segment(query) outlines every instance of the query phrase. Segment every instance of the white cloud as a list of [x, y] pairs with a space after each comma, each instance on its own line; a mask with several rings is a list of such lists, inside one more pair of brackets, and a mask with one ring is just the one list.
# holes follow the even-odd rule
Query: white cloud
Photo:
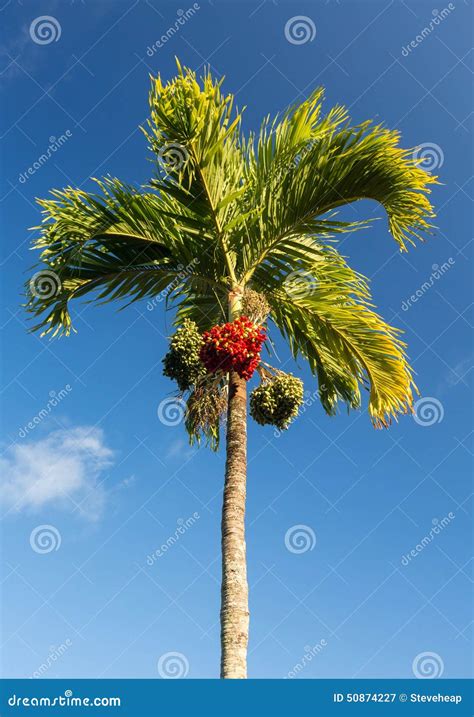
[[82, 426], [74, 428], [54, 431], [44, 438], [34, 441], [15, 444], [9, 447], [0, 461], [2, 480], [0, 487], [0, 500], [10, 511], [38, 511], [44, 507], [51, 506], [75, 510], [88, 519], [95, 520], [99, 518], [104, 508], [106, 493], [104, 487], [100, 483], [102, 473], [113, 464], [113, 451], [105, 445], [103, 430], [93, 427]]
[[165, 460], [173, 460], [179, 458], [183, 463], [189, 460], [198, 450], [195, 446], [191, 447], [189, 443], [182, 439], [176, 439], [169, 444], [165, 456]]

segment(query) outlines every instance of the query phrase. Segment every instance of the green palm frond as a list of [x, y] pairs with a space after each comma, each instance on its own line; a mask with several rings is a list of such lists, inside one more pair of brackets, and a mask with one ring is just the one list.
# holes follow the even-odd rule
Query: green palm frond
[[328, 413], [333, 414], [340, 399], [353, 409], [359, 407], [361, 402], [360, 387], [369, 387], [369, 412], [376, 427], [388, 425], [397, 414], [411, 412], [415, 387], [405, 353], [405, 345], [400, 339], [400, 331], [385, 322], [371, 307], [369, 287], [365, 278], [351, 269], [334, 248], [326, 248], [310, 273], [305, 272], [289, 274], [269, 294], [273, 320], [288, 341], [295, 357], [299, 354], [308, 360], [311, 369], [318, 377], [321, 402]]
[[[232, 95], [223, 95], [221, 91], [222, 81], [216, 83], [207, 72], [202, 81], [202, 88], [192, 70], [183, 70], [178, 63], [179, 74], [177, 80], [164, 86], [159, 77], [153, 81], [150, 96], [151, 116], [145, 133], [151, 148], [158, 158], [158, 178], [151, 183], [160, 191], [176, 198], [186, 213], [190, 210], [198, 215], [194, 220], [205, 226], [214, 239], [225, 262], [228, 275], [234, 282], [236, 278], [234, 270], [236, 259], [228, 248], [230, 233], [243, 221], [240, 200], [245, 189], [242, 184], [245, 168], [245, 158], [239, 143], [240, 113], [233, 110], [234, 100]], [[166, 157], [174, 154], [178, 159], [174, 164], [166, 161]]]
[[248, 147], [248, 197], [254, 208], [254, 219], [246, 223], [247, 238], [253, 249], [247, 254], [244, 274], [247, 279], [260, 263], [274, 254], [284, 252], [288, 241], [301, 236], [323, 237], [362, 228], [364, 222], [337, 222], [335, 212], [339, 207], [364, 199], [375, 200], [385, 209], [391, 234], [402, 251], [428, 231], [434, 214], [428, 198], [429, 186], [438, 180], [420, 167], [412, 151], [399, 147], [399, 133], [368, 122], [351, 127], [347, 112], [341, 107], [334, 108], [323, 118], [321, 114], [322, 91], [318, 90], [300, 108], [291, 108], [280, 122], [264, 123], [257, 141], [257, 149], [250, 143]]
[[[211, 270], [213, 266], [205, 237], [185, 232], [173, 214], [173, 200], [150, 192], [141, 194], [113, 179], [108, 178], [98, 182], [101, 194], [90, 194], [70, 188], [52, 193], [54, 199], [40, 200], [44, 216], [40, 235], [33, 247], [41, 250], [41, 262], [31, 281], [27, 283], [28, 310], [36, 316], [45, 315], [34, 328], [53, 335], [70, 332], [72, 327], [69, 311], [69, 301], [93, 291], [97, 292], [95, 298], [105, 303], [117, 299], [127, 299], [131, 302], [164, 294], [168, 299], [179, 292], [184, 284], [202, 293], [204, 285], [210, 293], [214, 285], [219, 285], [218, 275], [213, 279]], [[51, 291], [37, 290], [48, 271], [53, 274]]]

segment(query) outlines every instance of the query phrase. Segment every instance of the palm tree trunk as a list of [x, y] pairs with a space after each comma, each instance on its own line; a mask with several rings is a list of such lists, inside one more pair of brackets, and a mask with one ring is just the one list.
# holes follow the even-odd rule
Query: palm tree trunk
[[[247, 678], [247, 652], [249, 621], [245, 531], [247, 412], [247, 392], [246, 381], [238, 376], [234, 371], [229, 374], [229, 392], [227, 418], [225, 482], [222, 515], [222, 578], [221, 601], [221, 678]], [[240, 294], [231, 294], [229, 298], [229, 318], [233, 320], [240, 312]]]

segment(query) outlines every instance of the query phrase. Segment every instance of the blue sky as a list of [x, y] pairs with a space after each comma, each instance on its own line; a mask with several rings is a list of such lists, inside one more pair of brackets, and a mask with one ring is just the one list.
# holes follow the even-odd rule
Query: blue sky
[[[182, 425], [163, 425], [157, 409], [173, 388], [160, 372], [172, 318], [159, 303], [151, 312], [144, 302], [124, 311], [82, 304], [73, 309], [77, 334], [53, 343], [27, 333], [20, 295], [32, 261], [27, 228], [40, 223], [34, 199], [69, 184], [91, 190], [90, 177], [112, 174], [135, 184], [150, 177], [146, 142], [138, 128], [147, 116], [148, 73], [175, 74], [174, 56], [198, 71], [208, 62], [245, 110], [245, 129], [256, 129], [264, 115], [277, 113], [321, 84], [326, 87], [326, 105], [345, 103], [356, 123], [371, 117], [401, 131], [404, 146], [419, 147], [443, 184], [433, 189], [438, 228], [427, 243], [402, 256], [388, 234], [383, 212], [369, 201], [347, 210], [351, 217], [381, 216], [370, 230], [343, 240], [341, 250], [370, 279], [376, 305], [386, 318], [404, 329], [424, 403], [388, 431], [374, 431], [365, 411], [328, 418], [311, 396], [316, 386], [305, 366], [294, 366], [281, 342], [276, 342], [282, 365], [303, 377], [309, 400], [302, 416], [284, 436], [250, 424], [247, 534], [251, 616], [249, 671], [251, 677], [408, 677], [430, 667], [447, 678], [471, 675], [472, 596], [472, 317], [471, 144], [472, 4], [461, 0], [436, 6], [422, 1], [201, 2], [168, 41], [153, 46], [192, 4], [136, 0], [8, 3], [2, 7], [2, 155], [1, 192], [3, 285], [2, 446], [3, 631], [1, 656], [4, 677], [161, 677], [172, 652], [183, 677], [217, 677], [219, 648], [220, 511], [224, 456], [189, 448]], [[302, 15], [306, 42], [290, 42], [284, 28], [293, 17]], [[31, 23], [47, 14], [52, 36], [30, 33]], [[302, 526], [304, 551], [289, 550], [297, 526]], [[45, 161], [38, 160], [53, 143], [61, 146]]]

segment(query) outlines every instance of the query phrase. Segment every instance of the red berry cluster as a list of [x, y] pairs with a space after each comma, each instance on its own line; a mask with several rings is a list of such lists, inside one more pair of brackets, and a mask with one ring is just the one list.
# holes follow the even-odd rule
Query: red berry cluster
[[263, 343], [266, 339], [265, 329], [256, 326], [246, 317], [242, 316], [230, 323], [215, 326], [209, 331], [203, 334], [204, 343], [200, 352], [200, 358], [209, 373], [220, 371], [226, 372], [234, 369], [240, 377], [248, 381], [258, 365], [260, 360], [260, 353]]

